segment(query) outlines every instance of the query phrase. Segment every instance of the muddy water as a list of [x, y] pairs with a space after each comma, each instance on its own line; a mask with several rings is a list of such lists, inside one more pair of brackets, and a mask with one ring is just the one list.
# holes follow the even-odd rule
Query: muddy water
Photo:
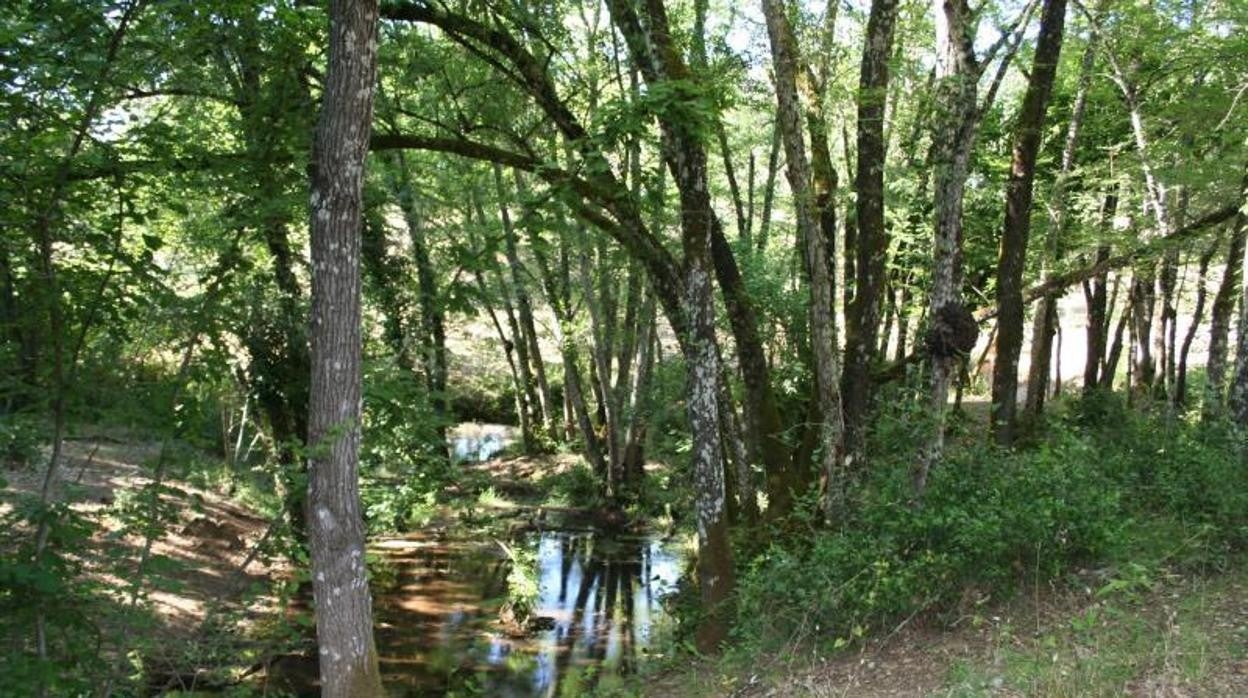
[[667, 617], [662, 602], [674, 589], [684, 565], [677, 547], [653, 537], [606, 537], [588, 532], [544, 531], [511, 543], [533, 556], [538, 595], [530, 622], [521, 625], [504, 608], [510, 562], [498, 543], [450, 542], [412, 536], [381, 541], [374, 548], [389, 561], [390, 576], [375, 589], [378, 620], [377, 635], [384, 677], [392, 695], [437, 695], [453, 689], [493, 696], [579, 695], [597, 683], [631, 671], [642, 661]]

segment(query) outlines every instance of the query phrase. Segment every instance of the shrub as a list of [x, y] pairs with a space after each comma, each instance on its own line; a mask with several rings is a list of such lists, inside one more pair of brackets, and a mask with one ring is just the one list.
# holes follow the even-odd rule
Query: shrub
[[[1015, 452], [955, 441], [932, 474], [921, 507], [910, 502], [909, 467], [915, 444], [892, 441], [873, 449], [872, 475], [852, 492], [853, 512], [837, 529], [819, 531], [803, 540], [781, 539], [746, 565], [738, 592], [738, 637], [769, 642], [802, 635], [841, 644], [882, 623], [928, 609], [949, 608], [971, 591], [981, 596], [1007, 594], [1019, 583], [1053, 580], [1091, 562], [1103, 562], [1140, 555], [1142, 545], [1169, 545], [1162, 558], [1170, 558], [1183, 542], [1147, 535], [1147, 530], [1194, 531], [1187, 545], [1222, 556], [1248, 541], [1248, 471], [1241, 466], [1232, 431], [1139, 415], [1104, 399], [1094, 404], [1074, 403], [1059, 411], [1035, 446]], [[875, 426], [875, 438], [912, 434], [905, 426], [884, 422]]]

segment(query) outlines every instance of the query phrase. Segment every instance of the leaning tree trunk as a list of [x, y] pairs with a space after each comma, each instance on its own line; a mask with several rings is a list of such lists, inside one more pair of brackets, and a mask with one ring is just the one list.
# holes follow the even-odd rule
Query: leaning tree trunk
[[[688, 382], [687, 410], [692, 434], [692, 465], [698, 526], [698, 577], [705, 619], [698, 629], [696, 643], [704, 651], [715, 650], [728, 631], [727, 604], [736, 583], [733, 556], [728, 536], [719, 412], [720, 365], [714, 318], [712, 239], [716, 222], [707, 185], [707, 157], [694, 124], [688, 122], [679, 109], [662, 113], [660, 121], [664, 159], [677, 184], [680, 202], [681, 247], [683, 252], [682, 305], [685, 334], [681, 343], [686, 362]], [[649, 85], [688, 83], [693, 77], [674, 47], [666, 9], [659, 0], [646, 4], [644, 22], [632, 3], [622, 0], [608, 0], [611, 17], [626, 40], [633, 58]]]
[[332, 0], [330, 7], [330, 43], [322, 109], [315, 137], [311, 217], [312, 281], [311, 344], [312, 367], [308, 441], [310, 450], [307, 507], [322, 695], [334, 697], [379, 696], [383, 693], [372, 629], [371, 599], [367, 579], [358, 476], [361, 405], [361, 305], [360, 290], [361, 196], [371, 121], [376, 70], [378, 11], [376, 0]]
[[991, 426], [997, 444], [1010, 445], [1014, 438], [1018, 383], [1018, 366], [1023, 337], [1024, 306], [1022, 288], [1030, 226], [1035, 168], [1052, 87], [1060, 56], [1065, 20], [1066, 0], [1045, 0], [1042, 12], [1041, 24], [1031, 76], [1023, 102], [1014, 143], [1011, 172], [1007, 186], [1005, 219], [997, 268], [998, 356], [994, 366], [992, 396], [993, 412]]
[[846, 448], [850, 459], [859, 469], [865, 466], [865, 422], [871, 399], [871, 368], [876, 357], [887, 252], [889, 242], [884, 215], [884, 173], [887, 147], [884, 138], [884, 117], [889, 79], [889, 64], [899, 3], [895, 0], [874, 0], [868, 20], [861, 63], [857, 109], [857, 170], [854, 183], [856, 198], [856, 253], [854, 293], [846, 317], [845, 365], [842, 380]]
[[549, 438], [554, 438], [557, 432], [557, 419], [554, 413], [551, 395], [537, 334], [533, 311], [523, 265], [519, 257], [515, 232], [506, 201], [506, 194], [501, 165], [494, 163], [494, 177], [504, 231], [505, 251], [510, 273], [510, 282], [515, 300], [519, 329], [522, 334], [514, 339], [523, 345], [523, 351], [518, 353], [529, 365], [524, 372], [528, 374], [526, 390], [540, 407], [540, 417]]

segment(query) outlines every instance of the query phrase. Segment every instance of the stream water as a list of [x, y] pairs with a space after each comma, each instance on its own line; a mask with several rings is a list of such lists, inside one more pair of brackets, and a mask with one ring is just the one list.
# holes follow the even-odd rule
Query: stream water
[[[505, 544], [483, 533], [477, 538], [454, 537], [437, 531], [424, 531], [372, 541], [370, 549], [383, 563], [372, 566], [376, 637], [384, 682], [390, 696], [429, 696], [449, 693], [509, 697], [583, 695], [593, 686], [632, 672], [648, 652], [667, 619], [664, 601], [675, 589], [685, 567], [681, 546], [655, 535], [607, 534], [584, 526], [571, 511], [551, 514], [552, 523], [527, 510], [529, 532], [510, 536]], [[517, 439], [515, 426], [463, 423], [450, 430], [448, 447], [457, 463], [489, 460]], [[290, 656], [273, 684], [301, 695], [317, 695], [315, 658]], [[506, 608], [513, 563], [506, 547], [522, 562], [536, 590], [527, 621]], [[580, 525], [575, 530], [553, 526], [555, 517]]]
[[517, 440], [518, 434], [517, 427], [501, 424], [465, 422], [457, 425], [449, 431], [447, 436], [452, 457], [455, 462], [481, 462], [491, 459]]
[[651, 536], [606, 538], [589, 532], [541, 531], [514, 543], [534, 559], [538, 595], [527, 625], [502, 621], [510, 562], [498, 543], [447, 542], [412, 536], [379, 541], [373, 548], [388, 558], [394, 577], [386, 589], [378, 589], [375, 602], [379, 619], [377, 636], [384, 678], [392, 695], [432, 695], [457, 687], [492, 696], [535, 696], [576, 695], [606, 677], [629, 673], [646, 652], [666, 616], [662, 600], [674, 590], [684, 565], [677, 547]]

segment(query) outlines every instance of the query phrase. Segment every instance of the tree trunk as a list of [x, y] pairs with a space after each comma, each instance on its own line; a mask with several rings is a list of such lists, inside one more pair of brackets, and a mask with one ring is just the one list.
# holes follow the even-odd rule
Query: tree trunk
[[1226, 265], [1222, 280], [1214, 299], [1211, 311], [1209, 348], [1206, 366], [1207, 387], [1203, 410], [1205, 415], [1210, 416], [1220, 413], [1225, 398], [1229, 333], [1233, 313], [1242, 278], [1242, 271], [1238, 261], [1244, 257], [1248, 229], [1240, 213], [1231, 234]]
[[397, 155], [398, 180], [393, 183], [407, 229], [412, 258], [416, 268], [418, 301], [420, 316], [419, 342], [421, 350], [421, 359], [431, 406], [439, 422], [436, 428], [441, 441], [447, 444], [446, 429], [450, 418], [447, 392], [448, 370], [445, 324], [445, 313], [440, 302], [436, 275], [425, 236], [424, 227], [405, 158], [401, 152]]
[[762, 251], [766, 249], [768, 241], [774, 203], [777, 174], [779, 170], [779, 161], [781, 149], [781, 138], [778, 120], [773, 124], [773, 128], [763, 195], [759, 233], [755, 241], [758, 250]]
[[[702, 651], [712, 651], [725, 639], [728, 628], [727, 603], [735, 586], [733, 556], [728, 537], [719, 411], [720, 365], [714, 318], [712, 239], [716, 223], [707, 185], [706, 154], [693, 124], [669, 112], [660, 116], [664, 159], [676, 182], [681, 206], [681, 246], [684, 258], [681, 295], [685, 336], [682, 342], [688, 378], [687, 408], [692, 437], [692, 467], [698, 524], [698, 579], [705, 619], [696, 633], [696, 643]], [[651, 86], [669, 81], [688, 81], [691, 75], [673, 46], [671, 31], [664, 6], [659, 0], [647, 4], [645, 22], [627, 0], [608, 0], [611, 16], [626, 40], [634, 60]]]
[[365, 563], [364, 526], [360, 508], [358, 475], [361, 405], [361, 315], [360, 290], [361, 196], [369, 138], [376, 70], [378, 11], [376, 0], [332, 0], [330, 8], [330, 43], [322, 110], [315, 137], [311, 229], [313, 260], [311, 330], [312, 369], [308, 440], [310, 451], [307, 507], [322, 695], [334, 697], [379, 696], [383, 693], [372, 629], [372, 610]]
[[524, 351], [519, 353], [528, 365], [521, 375], [528, 374], [526, 390], [534, 404], [540, 408], [540, 418], [549, 436], [553, 438], [557, 432], [557, 419], [554, 413], [550, 390], [541, 353], [524, 267], [519, 257], [515, 232], [506, 201], [507, 191], [504, 183], [501, 165], [494, 164], [495, 183], [504, 231], [505, 250], [510, 273], [510, 282], [515, 300], [520, 334], [515, 341], [524, 345]]
[[[1082, 57], [1077, 91], [1065, 135], [1060, 170], [1056, 177], [1050, 197], [1051, 202], [1049, 209], [1050, 227], [1041, 259], [1043, 281], [1051, 278], [1051, 265], [1060, 259], [1062, 241], [1065, 236], [1068, 203], [1066, 193], [1074, 167], [1079, 137], [1087, 105], [1095, 64], [1097, 36], [1094, 32], [1089, 38]], [[1052, 342], [1056, 331], [1058, 295], [1049, 295], [1041, 298], [1037, 303], [1034, 319], [1026, 405], [1026, 410], [1037, 417], [1042, 411], [1047, 390], [1052, 354]], [[1085, 370], [1085, 387], [1096, 383], [1095, 371], [1090, 378]], [[1090, 353], [1093, 345], [1088, 343]]]
[[799, 105], [796, 88], [796, 72], [800, 63], [795, 39], [783, 4], [776, 0], [764, 0], [763, 5], [772, 50], [778, 106], [777, 116], [787, 160], [786, 172], [795, 201], [799, 234], [811, 295], [809, 314], [811, 345], [814, 362], [816, 398], [820, 414], [820, 436], [819, 440], [820, 470], [824, 478], [825, 516], [840, 504], [840, 491], [844, 484], [841, 472], [843, 436], [840, 391], [834, 330], [835, 312], [830, 266], [822, 234], [817, 222], [811, 188], [811, 176], [802, 135]]
[[1018, 383], [1018, 365], [1023, 339], [1024, 306], [1022, 292], [1030, 225], [1036, 161], [1041, 143], [1047, 110], [1062, 45], [1067, 0], [1045, 0], [1030, 81], [1023, 100], [1014, 142], [1011, 171], [1007, 186], [1005, 218], [997, 267], [998, 355], [994, 368], [992, 396], [993, 410], [991, 427], [997, 444], [1009, 446], [1014, 438]]
[[846, 450], [851, 463], [858, 469], [865, 468], [865, 422], [871, 399], [870, 371], [876, 357], [886, 261], [889, 239], [885, 226], [884, 173], [887, 150], [884, 138], [884, 116], [888, 91], [889, 64], [899, 3], [895, 0], [873, 0], [869, 14], [861, 63], [857, 109], [857, 170], [854, 183], [856, 198], [856, 254], [854, 291], [846, 318], [845, 367], [842, 379]]
[[[1241, 287], [1239, 322], [1237, 337], [1235, 371], [1229, 390], [1228, 405], [1231, 416], [1239, 427], [1248, 429], [1248, 283]], [[1228, 265], [1239, 267], [1239, 279], [1248, 279], [1248, 254], [1241, 259], [1228, 259]], [[1236, 224], [1236, 234], [1242, 235], [1248, 227], [1248, 214], [1241, 208]], [[1248, 199], [1248, 177], [1246, 177], [1241, 196], [1241, 204]]]
[[1156, 272], [1155, 263], [1151, 260], [1137, 266], [1133, 271], [1133, 278], [1130, 292], [1132, 312], [1131, 326], [1132, 334], [1132, 363], [1133, 379], [1130, 385], [1133, 397], [1145, 397], [1151, 393], [1155, 371], [1155, 363], [1151, 343], [1156, 298], [1155, 293], [1155, 280]]
[[1183, 340], [1179, 355], [1174, 393], [1174, 405], [1181, 407], [1187, 404], [1187, 381], [1188, 361], [1190, 350], [1202, 322], [1207, 301], [1208, 281], [1207, 277], [1208, 269], [1221, 244], [1221, 238], [1214, 241], [1199, 258], [1197, 280], [1197, 295], [1190, 324]]
[[[1083, 283], [1086, 308], [1086, 344], [1087, 348], [1083, 380], [1084, 394], [1089, 396], [1099, 383], [1099, 371], [1105, 360], [1107, 328], [1107, 272]], [[1109, 258], [1110, 250], [1109, 245], [1100, 245], [1095, 258], [1099, 262]], [[1042, 406], [1042, 401], [1037, 401], [1037, 412]], [[1112, 200], [1107, 196], [1106, 205]]]
[[935, 210], [932, 279], [929, 294], [929, 318], [928, 349], [931, 359], [930, 434], [911, 477], [916, 499], [922, 496], [930, 469], [943, 457], [949, 387], [961, 356], [973, 348], [977, 329], [962, 301], [961, 251], [963, 235], [963, 200], [978, 117], [977, 84], [981, 71], [974, 54], [973, 41], [975, 20], [966, 0], [934, 0], [937, 42], [933, 128], [933, 175]]

